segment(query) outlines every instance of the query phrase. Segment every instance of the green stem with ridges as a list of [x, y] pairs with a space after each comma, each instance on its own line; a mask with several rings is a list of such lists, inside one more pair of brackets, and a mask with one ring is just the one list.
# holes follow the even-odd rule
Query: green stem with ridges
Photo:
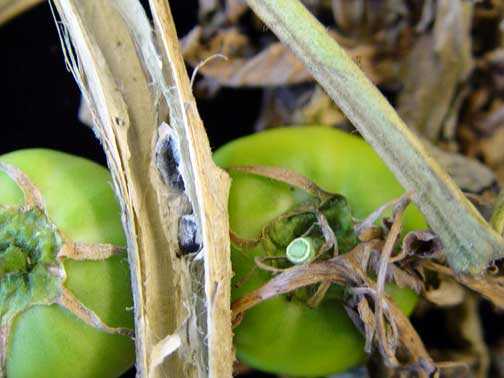
[[413, 200], [423, 213], [431, 227], [440, 237], [444, 245], [444, 253], [455, 272], [481, 274], [492, 260], [504, 256], [504, 240], [485, 221], [456, 185], [435, 160], [431, 158], [419, 140], [407, 127], [390, 104], [326, 30], [298, 0], [247, 0], [248, 4], [262, 20], [302, 60], [313, 75], [364, 137], [373, 147], [396, 176], [405, 189], [413, 192]]

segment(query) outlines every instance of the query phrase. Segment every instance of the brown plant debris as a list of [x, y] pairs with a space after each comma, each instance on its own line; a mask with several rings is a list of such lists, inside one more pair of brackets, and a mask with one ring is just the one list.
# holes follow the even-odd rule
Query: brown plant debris
[[[219, 85], [233, 87], [270, 87], [303, 83], [308, 82], [313, 82], [313, 78], [304, 66], [286, 46], [278, 42], [261, 22], [255, 16], [251, 16], [252, 21], [246, 22], [244, 15], [250, 12], [242, 0], [229, 0], [221, 2], [210, 0], [199, 0], [200, 23], [191, 30], [182, 40], [184, 58], [192, 67], [196, 67], [210, 56], [217, 54], [222, 54], [228, 58], [227, 62], [217, 60], [210, 62], [200, 69], [200, 73], [214, 81]], [[356, 43], [353, 39], [344, 36], [332, 28], [330, 33], [349, 50], [351, 55], [374, 82], [378, 83], [384, 81], [390, 74], [392, 62], [391, 57], [378, 56], [377, 49], [369, 44]], [[312, 2], [312, 10], [320, 13], [330, 11], [322, 2]], [[250, 29], [260, 36], [258, 41], [243, 32], [242, 29]]]
[[483, 297], [489, 300], [496, 306], [502, 309], [504, 308], [504, 276], [488, 274], [482, 277], [474, 277], [467, 275], [457, 275], [448, 267], [429, 260], [422, 262], [422, 266], [429, 270], [437, 272], [448, 277], [452, 277], [461, 284], [478, 293]]
[[[399, 200], [393, 202], [394, 209], [392, 225], [384, 242], [378, 239], [362, 242], [346, 254], [337, 254], [325, 260], [315, 258], [312, 263], [274, 270], [275, 276], [263, 286], [235, 301], [232, 305], [234, 326], [238, 324], [248, 309], [266, 300], [307, 286], [319, 284], [316, 294], [308, 301], [308, 305], [315, 306], [322, 300], [329, 285], [336, 284], [346, 287], [349, 294], [345, 302], [346, 307], [351, 317], [366, 337], [366, 351], [371, 352], [371, 345], [376, 345], [387, 364], [392, 367], [400, 367], [416, 372], [421, 376], [427, 376], [437, 370], [434, 363], [408, 319], [401, 312], [384, 292], [385, 282], [395, 281], [400, 286], [408, 286], [418, 291], [423, 287], [415, 277], [402, 270], [396, 265], [404, 256], [400, 254], [391, 258], [401, 227], [401, 216], [409, 201], [409, 195], [405, 195]], [[377, 274], [376, 282], [372, 277]], [[260, 264], [258, 269], [265, 269]], [[273, 271], [267, 266], [267, 271]]]

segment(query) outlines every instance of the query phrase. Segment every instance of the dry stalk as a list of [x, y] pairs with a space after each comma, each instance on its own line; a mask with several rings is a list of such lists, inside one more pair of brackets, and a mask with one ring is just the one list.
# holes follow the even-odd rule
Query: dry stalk
[[207, 138], [197, 111], [181, 56], [171, 14], [166, 1], [150, 1], [155, 31], [138, 0], [54, 0], [61, 19], [60, 33], [68, 66], [81, 89], [94, 118], [94, 130], [104, 147], [116, 190], [122, 206], [123, 220], [128, 239], [128, 250], [135, 306], [137, 369], [139, 377], [231, 377], [233, 361], [229, 301], [231, 269], [229, 255], [229, 234], [226, 208], [229, 183], [227, 175], [214, 166]]

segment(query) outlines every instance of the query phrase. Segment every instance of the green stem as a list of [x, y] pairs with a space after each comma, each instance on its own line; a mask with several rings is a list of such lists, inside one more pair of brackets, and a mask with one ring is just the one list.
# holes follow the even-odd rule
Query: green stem
[[502, 235], [504, 231], [504, 189], [499, 194], [495, 203], [492, 215], [490, 221], [490, 223], [494, 230], [500, 235]]
[[314, 257], [315, 253], [312, 240], [307, 237], [298, 237], [290, 242], [286, 249], [286, 256], [289, 261], [294, 264], [303, 264], [308, 262]]
[[414, 191], [413, 200], [423, 213], [432, 229], [438, 234], [443, 242], [445, 254], [454, 271], [477, 274], [482, 273], [491, 260], [504, 256], [504, 241], [485, 221], [452, 180], [437, 163], [429, 155], [419, 140], [407, 127], [393, 108], [334, 39], [328, 34], [324, 26], [318, 22], [298, 0], [247, 0], [248, 4], [262, 20], [303, 62], [317, 80], [394, 173], [399, 181], [407, 191]]

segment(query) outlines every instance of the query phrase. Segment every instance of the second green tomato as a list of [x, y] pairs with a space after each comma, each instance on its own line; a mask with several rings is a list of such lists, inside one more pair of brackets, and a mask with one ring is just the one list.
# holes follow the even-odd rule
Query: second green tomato
[[[216, 163], [223, 168], [248, 165], [276, 166], [290, 169], [309, 178], [326, 191], [343, 195], [348, 200], [353, 216], [362, 219], [385, 203], [402, 195], [404, 191], [392, 174], [370, 146], [358, 137], [327, 127], [310, 126], [273, 129], [236, 140], [219, 149], [214, 156]], [[343, 371], [363, 363], [365, 358], [363, 337], [350, 320], [340, 300], [330, 296], [315, 310], [291, 296], [284, 295], [264, 302], [246, 312], [243, 320], [234, 332], [238, 358], [250, 366], [265, 371], [296, 376], [315, 377]], [[277, 217], [307, 200], [306, 194], [285, 184], [269, 179], [248, 174], [233, 172], [229, 203], [230, 227], [237, 235], [245, 239], [256, 239], [264, 227]], [[265, 250], [260, 246], [248, 251], [232, 250], [232, 261], [234, 273], [232, 299], [236, 299], [266, 283], [271, 277], [270, 273], [257, 269], [249, 275], [255, 264], [254, 257], [266, 255]], [[411, 290], [389, 286], [388, 290], [399, 307], [407, 314], [411, 313], [418, 298]], [[404, 216], [403, 230], [423, 229], [427, 226], [421, 213], [411, 205]]]

